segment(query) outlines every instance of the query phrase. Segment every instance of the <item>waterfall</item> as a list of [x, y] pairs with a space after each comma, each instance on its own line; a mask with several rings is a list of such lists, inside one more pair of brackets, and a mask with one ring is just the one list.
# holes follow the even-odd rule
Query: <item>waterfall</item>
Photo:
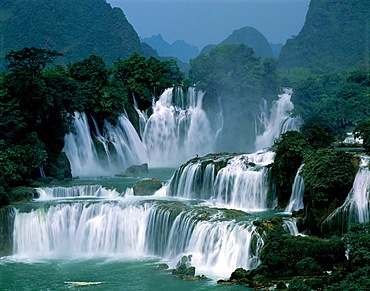
[[213, 151], [214, 139], [208, 119], [202, 107], [203, 93], [195, 91], [195, 88], [189, 88], [187, 94], [184, 94], [182, 90], [178, 90], [171, 88], [164, 92], [153, 106], [153, 113], [149, 118], [146, 124], [143, 136], [143, 141], [146, 147], [149, 158], [149, 162], [152, 167], [177, 166], [182, 163], [198, 154], [203, 155]]
[[355, 223], [362, 223], [370, 221], [370, 174], [369, 165], [370, 157], [368, 156], [362, 155], [359, 170], [356, 175], [353, 186], [346, 199], [342, 206], [337, 209], [331, 214], [327, 217], [323, 224], [324, 226], [329, 228], [329, 230], [333, 228], [334, 229], [342, 228], [342, 232], [348, 231], [351, 225]]
[[299, 235], [299, 232], [296, 224], [296, 220], [295, 218], [291, 218], [289, 219], [284, 219], [283, 224], [284, 229], [289, 233], [295, 236]]
[[127, 201], [122, 200], [99, 203], [85, 202], [67, 203], [41, 207], [24, 213], [17, 210], [15, 215], [13, 239], [14, 255], [20, 258], [41, 259], [106, 257], [117, 257], [142, 258], [152, 256], [159, 256], [168, 261], [175, 267], [179, 258], [185, 254], [193, 256], [192, 264], [201, 270], [210, 270], [216, 273], [229, 274], [238, 267], [248, 269], [256, 267], [259, 263], [258, 255], [263, 242], [250, 221], [237, 223], [233, 220], [218, 220], [223, 217], [222, 211], [204, 207], [195, 209], [179, 202], [171, 205], [149, 202]]
[[39, 200], [48, 200], [56, 198], [62, 198], [85, 197], [96, 197], [113, 198], [117, 198], [120, 194], [115, 190], [107, 189], [99, 185], [86, 185], [82, 186], [64, 187], [59, 187], [35, 188], [39, 196]]
[[[76, 134], [69, 134], [65, 136], [65, 145], [63, 150], [66, 154], [70, 162], [73, 176], [94, 176], [109, 175], [122, 172], [129, 166], [135, 164], [141, 164], [147, 162], [147, 158], [145, 148], [131, 123], [126, 116], [122, 115], [118, 118], [116, 126], [113, 126], [107, 122], [104, 123], [103, 134], [95, 127], [95, 143], [92, 137], [87, 117], [84, 113], [80, 114], [75, 113], [74, 126], [76, 130]], [[100, 146], [102, 149], [98, 151], [96, 146]]]
[[236, 209], [257, 210], [263, 210], [268, 208], [268, 178], [267, 180], [268, 169], [264, 167], [272, 163], [275, 153], [271, 152], [263, 152], [261, 151], [256, 153], [237, 156], [229, 161], [228, 165], [220, 170], [216, 177], [214, 195], [217, 205], [222, 205]]
[[149, 118], [135, 106], [140, 119], [140, 131], [141, 139], [128, 119], [124, 114], [119, 117], [115, 126], [105, 121], [103, 129], [101, 133], [95, 123], [95, 133], [93, 137], [87, 117], [84, 113], [80, 114], [75, 113], [74, 124], [77, 133], [65, 135], [65, 145], [63, 150], [67, 155], [70, 162], [73, 176], [99, 176], [110, 175], [123, 172], [129, 165], [149, 163], [151, 167], [175, 167], [198, 154], [203, 155], [213, 151], [215, 138], [210, 126], [209, 121], [202, 107], [204, 93], [198, 92], [193, 88], [189, 88], [186, 94], [180, 89], [169, 88], [165, 91], [153, 105], [153, 113]]
[[[246, 210], [261, 210], [269, 207], [268, 196], [268, 183], [267, 178], [269, 169], [265, 167], [273, 162], [274, 156], [274, 152], [268, 152], [261, 151], [251, 154], [244, 154], [233, 157], [227, 156], [225, 157], [221, 156], [216, 159], [209, 160], [205, 159], [199, 160], [193, 160], [189, 163], [184, 165], [177, 170], [173, 176], [167, 189], [167, 195], [192, 199], [204, 199], [218, 206]], [[224, 162], [226, 165], [215, 174], [215, 168], [217, 164], [223, 164]], [[208, 164], [203, 167], [202, 162]]]
[[[263, 148], [270, 147], [274, 142], [277, 139], [285, 132], [291, 130], [298, 130], [302, 122], [301, 118], [294, 118], [290, 116], [292, 109], [293, 111], [294, 106], [291, 101], [292, 89], [284, 89], [284, 93], [280, 95], [278, 100], [274, 102], [270, 112], [269, 118], [261, 118], [260, 121], [264, 123], [264, 127], [265, 129], [262, 135], [258, 135], [256, 138], [255, 146], [257, 150]], [[265, 116], [266, 114], [262, 115]]]
[[285, 210], [285, 212], [287, 212], [291, 213], [300, 209], [304, 208], [303, 200], [304, 192], [304, 181], [302, 177], [300, 176], [300, 172], [303, 166], [303, 163], [299, 168], [296, 174], [292, 187], [292, 192], [289, 203]]

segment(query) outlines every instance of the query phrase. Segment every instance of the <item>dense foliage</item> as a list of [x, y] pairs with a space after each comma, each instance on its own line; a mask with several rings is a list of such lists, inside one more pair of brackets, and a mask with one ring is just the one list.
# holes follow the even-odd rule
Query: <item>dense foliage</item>
[[[190, 78], [197, 84], [197, 88], [206, 91], [205, 107], [209, 116], [216, 116], [222, 106], [224, 119], [222, 135], [226, 135], [221, 139], [227, 142], [222, 146], [230, 152], [235, 151], [239, 151], [254, 150], [254, 133], [255, 129], [253, 124], [256, 114], [260, 112], [263, 98], [269, 101], [276, 98], [278, 92], [278, 88], [276, 78], [276, 62], [272, 59], [268, 58], [263, 60], [256, 56], [251, 48], [243, 44], [226, 44], [212, 49], [208, 55], [202, 54], [191, 61], [191, 65]], [[211, 120], [211, 124], [216, 124], [216, 120]], [[238, 120], [237, 124], [234, 120]]]
[[277, 196], [280, 204], [284, 205], [288, 202], [291, 194], [293, 182], [298, 169], [302, 164], [304, 155], [308, 150], [309, 145], [302, 134], [296, 131], [289, 131], [281, 136], [281, 138], [275, 146], [276, 150], [276, 154], [274, 162], [272, 169], [273, 178], [271, 182], [273, 182], [275, 186]]
[[298, 82], [292, 98], [295, 105], [295, 112], [305, 119], [310, 128], [314, 123], [329, 133], [336, 134], [348, 127], [352, 127], [359, 122], [367, 119], [370, 114], [370, 71], [353, 71], [349, 73], [316, 75], [311, 75]]
[[348, 290], [369, 290], [370, 286], [370, 280], [369, 276], [370, 268], [370, 222], [365, 224], [358, 224], [352, 226], [350, 232], [347, 233], [344, 238], [344, 242], [346, 243], [348, 250], [349, 263], [347, 270], [348, 274], [343, 281], [339, 283], [329, 287], [325, 290], [331, 291]]
[[105, 119], [114, 124], [119, 116], [125, 111], [135, 120], [133, 106], [134, 102], [133, 95], [137, 100], [141, 109], [147, 109], [151, 104], [151, 100], [163, 92], [166, 87], [180, 84], [182, 80], [182, 74], [174, 61], [166, 61], [162, 62], [152, 57], [147, 59], [135, 53], [125, 60], [118, 60], [113, 68], [108, 68], [101, 57], [93, 55], [83, 60], [70, 64], [66, 67], [58, 65], [53, 65], [54, 60], [62, 54], [57, 52], [33, 47], [16, 51], [12, 51], [5, 57], [9, 64], [9, 72], [1, 72], [0, 80], [0, 183], [3, 188], [0, 192], [0, 205], [6, 204], [16, 199], [9, 194], [11, 188], [32, 183], [31, 179], [40, 178], [40, 171], [45, 172], [46, 176], [61, 179], [70, 178], [71, 174], [68, 161], [62, 151], [65, 133], [73, 132], [73, 120], [75, 112], [85, 112], [89, 117], [93, 116], [100, 127]]
[[280, 57], [280, 66], [286, 68], [299, 67], [308, 68], [315, 71], [328, 72], [341, 71], [355, 67], [368, 67], [369, 61], [369, 49], [370, 45], [369, 30], [369, 20], [370, 2], [366, 0], [311, 0], [305, 23], [299, 34], [293, 38], [288, 40], [281, 50]]
[[63, 57], [59, 58], [57, 62], [65, 65], [88, 57], [93, 54], [100, 56], [110, 65], [118, 58], [125, 59], [134, 52], [142, 52], [141, 44], [138, 36], [120, 8], [113, 8], [103, 0], [82, 0], [78, 1], [68, 0], [61, 1], [53, 0], [13, 0], [11, 1], [2, 1], [0, 8], [0, 33], [1, 37], [0, 56], [0, 69], [6, 69], [6, 63], [2, 60], [10, 50], [19, 50], [25, 47], [38, 47], [63, 53]]

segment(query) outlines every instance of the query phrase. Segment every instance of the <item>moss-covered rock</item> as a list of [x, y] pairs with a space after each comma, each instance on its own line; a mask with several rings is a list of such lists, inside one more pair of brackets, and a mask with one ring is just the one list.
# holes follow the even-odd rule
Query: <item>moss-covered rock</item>
[[133, 187], [134, 195], [137, 196], [147, 196], [152, 195], [158, 190], [162, 187], [162, 183], [159, 179], [153, 178], [149, 179], [142, 180], [136, 183]]

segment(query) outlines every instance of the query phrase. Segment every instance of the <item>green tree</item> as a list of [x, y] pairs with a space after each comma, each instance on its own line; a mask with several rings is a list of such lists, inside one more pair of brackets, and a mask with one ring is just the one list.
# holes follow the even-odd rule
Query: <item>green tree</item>
[[289, 201], [295, 176], [299, 167], [302, 165], [305, 153], [309, 150], [309, 146], [307, 142], [302, 134], [296, 131], [288, 131], [282, 135], [280, 140], [275, 146], [275, 150], [276, 154], [272, 168], [273, 177], [274, 184], [275, 182], [276, 193], [279, 199], [279, 203], [284, 204]]
[[55, 58], [63, 55], [56, 51], [52, 51], [33, 47], [26, 47], [18, 52], [13, 50], [5, 56], [5, 60], [9, 62], [8, 67], [12, 73], [19, 73], [23, 75], [29, 75], [35, 77], [39, 75], [44, 68], [55, 60]]

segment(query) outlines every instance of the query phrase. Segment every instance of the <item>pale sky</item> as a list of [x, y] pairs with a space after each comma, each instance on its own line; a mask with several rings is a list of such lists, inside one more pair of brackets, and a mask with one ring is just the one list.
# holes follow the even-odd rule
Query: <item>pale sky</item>
[[252, 26], [262, 33], [269, 42], [284, 44], [288, 38], [299, 33], [304, 23], [310, 0], [106, 0], [111, 6], [121, 8], [129, 21], [142, 39], [160, 33], [167, 42], [171, 43], [177, 40], [183, 40], [190, 44], [195, 45], [200, 49], [209, 44], [218, 44], [226, 38], [235, 30], [247, 26]]

